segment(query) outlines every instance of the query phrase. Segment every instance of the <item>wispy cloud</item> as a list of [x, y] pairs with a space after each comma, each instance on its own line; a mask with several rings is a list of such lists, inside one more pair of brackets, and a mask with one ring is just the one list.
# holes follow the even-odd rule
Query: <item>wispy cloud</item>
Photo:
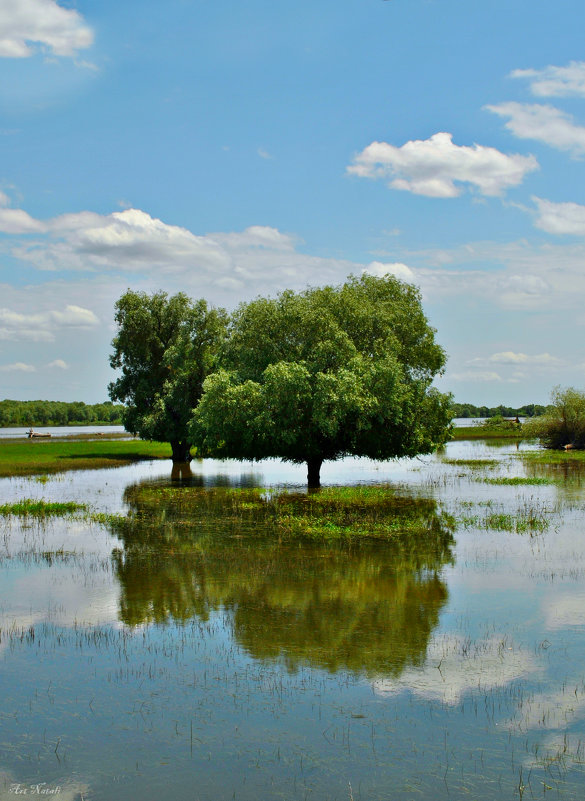
[[509, 102], [496, 105], [487, 105], [485, 109], [501, 117], [509, 118], [504, 126], [517, 137], [539, 141], [554, 148], [570, 152], [573, 156], [580, 156], [585, 154], [585, 127], [574, 124], [572, 116], [550, 105], [530, 104], [525, 104], [514, 102]]
[[39, 48], [55, 56], [74, 57], [79, 50], [89, 48], [93, 42], [93, 32], [76, 9], [64, 8], [52, 0], [0, 0], [0, 57], [9, 58], [24, 58], [32, 56]]
[[30, 314], [17, 312], [7, 308], [0, 308], [0, 340], [23, 340], [39, 342], [45, 342], [54, 341], [56, 330], [66, 328], [91, 328], [99, 324], [97, 316], [90, 310], [76, 305], [68, 305], [62, 310], [53, 310]]
[[548, 352], [539, 354], [531, 355], [522, 352], [506, 351], [495, 353], [487, 357], [478, 357], [470, 360], [466, 363], [471, 366], [483, 367], [487, 365], [504, 365], [517, 367], [520, 366], [533, 366], [545, 368], [559, 366], [563, 364], [562, 360], [549, 354]]
[[550, 65], [541, 70], [531, 69], [516, 69], [509, 76], [516, 79], [525, 79], [529, 81], [532, 94], [542, 97], [565, 96], [578, 96], [585, 97], [585, 62], [571, 61], [568, 65], [562, 67]]
[[16, 362], [11, 364], [5, 365], [0, 365], [0, 371], [5, 372], [24, 372], [28, 373], [35, 372], [36, 370], [35, 366], [21, 362]]
[[485, 383], [496, 382], [501, 382], [504, 380], [496, 371], [479, 371], [469, 370], [463, 372], [449, 373], [449, 379], [456, 381], [473, 381]]

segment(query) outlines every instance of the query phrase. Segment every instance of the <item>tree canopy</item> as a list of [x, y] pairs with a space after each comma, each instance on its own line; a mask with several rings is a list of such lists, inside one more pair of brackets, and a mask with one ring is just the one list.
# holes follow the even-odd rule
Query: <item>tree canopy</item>
[[232, 317], [219, 369], [207, 377], [203, 384], [203, 394], [191, 420], [190, 435], [203, 454], [244, 459], [278, 458], [308, 465], [308, 486], [319, 486], [321, 462], [349, 455], [385, 459], [431, 452], [449, 438], [450, 397], [430, 387], [435, 376], [441, 373], [446, 359], [423, 312], [419, 290], [390, 276], [380, 278], [364, 275], [336, 287], [311, 288], [299, 293], [285, 291], [276, 298], [261, 298], [240, 305]]
[[152, 295], [129, 290], [117, 301], [115, 319], [119, 330], [113, 341], [113, 353], [110, 358], [111, 367], [121, 370], [121, 376], [109, 385], [110, 398], [127, 404], [122, 418], [126, 429], [146, 439], [171, 442], [173, 462], [189, 461], [191, 443], [188, 433], [188, 421], [201, 395], [204, 378], [215, 368], [217, 354], [226, 332], [227, 316], [224, 310], [210, 308], [205, 300], [191, 301], [183, 292], [170, 297], [162, 291]]

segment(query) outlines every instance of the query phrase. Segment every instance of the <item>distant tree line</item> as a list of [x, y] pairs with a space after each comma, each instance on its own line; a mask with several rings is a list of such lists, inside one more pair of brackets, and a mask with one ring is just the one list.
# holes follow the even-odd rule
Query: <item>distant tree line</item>
[[501, 405], [496, 407], [478, 406], [467, 403], [458, 403], [452, 402], [453, 417], [458, 418], [481, 418], [504, 417], [534, 417], [542, 415], [547, 411], [547, 406], [536, 404], [529, 404], [519, 407], [512, 407]]
[[0, 401], [0, 427], [44, 426], [91, 425], [103, 424], [108, 425], [121, 425], [122, 419], [123, 405], [115, 404], [110, 401], [97, 404], [86, 404], [82, 402], [65, 402], [41, 400], [29, 401], [7, 400]]

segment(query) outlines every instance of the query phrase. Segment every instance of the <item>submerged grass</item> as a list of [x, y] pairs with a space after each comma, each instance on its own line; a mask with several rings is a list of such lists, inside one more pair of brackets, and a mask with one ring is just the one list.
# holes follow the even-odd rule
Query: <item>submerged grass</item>
[[[391, 487], [332, 487], [309, 493], [271, 492], [261, 489], [179, 487], [142, 486], [132, 487], [125, 497], [131, 508], [130, 520], [148, 521], [155, 529], [164, 526], [222, 529], [245, 534], [269, 531], [279, 539], [309, 538], [314, 539], [397, 538], [404, 535], [415, 535], [443, 528], [453, 531], [453, 519], [438, 511], [435, 501], [397, 495]], [[117, 526], [126, 524], [118, 518], [109, 518], [103, 521]]]
[[468, 467], [473, 469], [482, 468], [492, 468], [498, 465], [499, 461], [495, 459], [484, 459], [444, 458], [441, 463], [455, 466]]
[[170, 459], [171, 451], [169, 443], [150, 442], [138, 440], [80, 441], [56, 440], [46, 441], [25, 439], [17, 441], [0, 441], [0, 477], [20, 476], [61, 472], [71, 470], [104, 468], [125, 465], [136, 461], [154, 459]]
[[522, 477], [516, 476], [514, 477], [482, 478], [476, 480], [480, 482], [494, 485], [513, 486], [528, 486], [551, 485], [555, 483], [552, 480], [547, 478], [531, 477]]
[[457, 441], [477, 439], [484, 439], [511, 440], [520, 441], [527, 438], [517, 429], [492, 428], [481, 426], [463, 426], [453, 428], [453, 439]]
[[466, 528], [477, 528], [481, 529], [535, 534], [545, 532], [550, 526], [551, 518], [555, 510], [547, 507], [543, 504], [531, 500], [526, 502], [513, 513], [493, 510], [493, 504], [487, 505], [485, 513], [481, 515], [462, 515], [457, 521]]

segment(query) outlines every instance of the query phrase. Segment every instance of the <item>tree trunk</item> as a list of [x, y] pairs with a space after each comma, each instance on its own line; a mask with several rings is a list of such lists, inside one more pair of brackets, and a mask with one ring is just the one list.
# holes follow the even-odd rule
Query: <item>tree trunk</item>
[[188, 442], [176, 440], [172, 440], [170, 444], [172, 449], [172, 459], [173, 463], [183, 463], [191, 461], [190, 449], [190, 445]]
[[308, 486], [311, 489], [320, 487], [320, 470], [323, 460], [320, 458], [307, 459], [308, 472], [307, 474]]

